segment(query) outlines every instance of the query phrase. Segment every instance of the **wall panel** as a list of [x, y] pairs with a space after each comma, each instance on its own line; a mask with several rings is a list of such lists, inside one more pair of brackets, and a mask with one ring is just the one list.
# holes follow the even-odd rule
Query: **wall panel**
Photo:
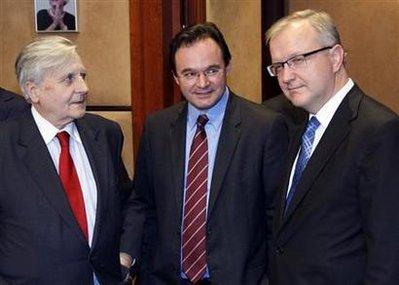
[[261, 26], [261, 0], [240, 1], [222, 0], [207, 0], [206, 6], [207, 12], [207, 20], [216, 23], [222, 31], [229, 46], [232, 57], [232, 70], [229, 76], [228, 83], [231, 88], [240, 95], [255, 102], [261, 102], [261, 47], [262, 43]]

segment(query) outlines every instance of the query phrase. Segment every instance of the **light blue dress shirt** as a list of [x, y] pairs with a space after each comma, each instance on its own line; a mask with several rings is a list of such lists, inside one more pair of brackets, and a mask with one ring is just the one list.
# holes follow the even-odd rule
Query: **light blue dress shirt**
[[[207, 199], [207, 206], [206, 213], [208, 213], [208, 209], [210, 189], [212, 181], [212, 175], [214, 167], [216, 153], [221, 130], [229, 95], [229, 89], [226, 87], [225, 91], [217, 104], [211, 108], [206, 110], [202, 110], [198, 109], [189, 103], [188, 106], [188, 110], [186, 132], [185, 164], [185, 175], [183, 201], [185, 201], [186, 180], [188, 167], [188, 159], [192, 142], [197, 128], [196, 122], [199, 115], [206, 114], [209, 120], [205, 126], [205, 131], [207, 136], [208, 150], [208, 168]], [[209, 278], [209, 271], [207, 267], [204, 277]], [[183, 225], [184, 209], [184, 204], [183, 202], [182, 221], [181, 225]], [[182, 270], [181, 275], [183, 279], [188, 279]]]

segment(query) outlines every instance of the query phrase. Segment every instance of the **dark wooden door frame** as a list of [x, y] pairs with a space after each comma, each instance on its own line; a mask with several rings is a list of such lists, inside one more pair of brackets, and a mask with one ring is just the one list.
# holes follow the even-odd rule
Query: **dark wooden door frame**
[[262, 101], [269, 99], [279, 94], [281, 91], [278, 85], [276, 78], [270, 77], [266, 69], [266, 66], [270, 65], [271, 62], [269, 50], [265, 43], [265, 34], [267, 30], [275, 21], [287, 14], [288, 8], [288, 0], [261, 0], [261, 18], [262, 46]]
[[129, 4], [130, 19], [131, 91], [133, 135], [133, 147], [135, 155], [138, 149], [140, 138], [147, 115], [171, 105], [181, 100], [181, 96], [178, 90], [174, 85], [169, 62], [169, 45], [174, 35], [180, 30], [182, 26], [205, 21], [206, 15], [205, 0], [130, 0]]

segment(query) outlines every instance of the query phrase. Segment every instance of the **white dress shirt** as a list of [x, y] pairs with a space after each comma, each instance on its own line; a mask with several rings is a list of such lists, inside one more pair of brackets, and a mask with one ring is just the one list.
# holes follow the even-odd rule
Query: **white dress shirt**
[[[309, 114], [309, 121], [314, 115], [320, 123], [320, 124], [316, 131], [315, 130], [315, 135], [314, 140], [312, 145], [311, 154], [312, 155], [323, 135], [333, 117], [339, 106], [348, 93], [352, 88], [354, 86], [354, 82], [349, 78], [347, 82], [335, 95], [330, 98], [316, 114]], [[287, 198], [290, 190], [293, 178], [297, 161], [299, 156], [300, 148], [297, 153], [296, 158], [293, 164], [291, 171], [289, 183], [286, 195]]]
[[[88, 229], [88, 243], [91, 248], [95, 223], [97, 202], [97, 189], [93, 173], [85, 150], [80, 136], [76, 126], [73, 122], [70, 123], [60, 130], [53, 125], [39, 114], [36, 109], [32, 106], [31, 111], [36, 124], [45, 143], [58, 173], [59, 173], [59, 158], [61, 150], [60, 144], [56, 136], [58, 132], [66, 131], [70, 135], [70, 139], [69, 143], [70, 153], [74, 163], [82, 190], [86, 214]], [[96, 277], [94, 275], [94, 285], [99, 284]]]

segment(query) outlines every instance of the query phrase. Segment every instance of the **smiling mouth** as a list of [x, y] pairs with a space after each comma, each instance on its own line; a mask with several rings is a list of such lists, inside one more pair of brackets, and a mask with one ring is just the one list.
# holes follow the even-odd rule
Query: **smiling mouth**
[[287, 90], [289, 92], [296, 92], [305, 86], [302, 85], [300, 86], [292, 87], [288, 87]]
[[199, 91], [196, 91], [195, 94], [199, 96], [203, 96], [208, 95], [214, 91], [212, 90], [203, 90]]

